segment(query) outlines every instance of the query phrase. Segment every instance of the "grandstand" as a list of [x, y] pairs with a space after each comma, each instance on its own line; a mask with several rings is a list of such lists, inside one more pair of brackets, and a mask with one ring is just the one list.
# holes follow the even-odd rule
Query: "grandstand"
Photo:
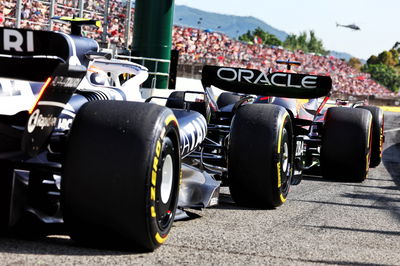
[[[201, 69], [201, 65], [208, 64], [224, 66], [241, 67], [263, 70], [282, 71], [282, 66], [275, 65], [275, 61], [279, 59], [301, 61], [301, 67], [297, 68], [297, 72], [331, 76], [333, 83], [333, 93], [340, 97], [346, 98], [350, 96], [369, 97], [380, 97], [387, 98], [400, 97], [400, 93], [396, 94], [371, 79], [369, 74], [360, 72], [349, 66], [346, 62], [332, 56], [322, 56], [311, 54], [307, 54], [299, 50], [294, 52], [286, 50], [281, 47], [271, 47], [260, 45], [252, 45], [235, 40], [222, 33], [205, 31], [200, 29], [176, 26], [173, 30], [173, 49], [179, 50], [180, 54], [179, 61], [180, 69], [188, 69], [181, 66], [187, 65], [192, 73]], [[49, 18], [54, 15], [67, 16], [75, 15], [104, 21], [104, 13], [108, 14], [106, 23], [107, 27], [95, 29], [88, 27], [84, 27], [84, 34], [88, 37], [122, 48], [128, 48], [132, 39], [134, 8], [129, 8], [131, 1], [111, 0], [75, 0], [71, 1], [63, 0], [0, 0], [0, 26], [50, 30], [68, 32], [68, 25], [61, 23], [50, 22]], [[110, 9], [104, 10], [108, 3]]]
[[[133, 18], [134, 8], [131, 9], [129, 14], [128, 7], [132, 1], [86, 0], [6, 0], [0, 0], [0, 26], [27, 28], [68, 32], [70, 28], [68, 24], [51, 21], [49, 18], [53, 16], [75, 16], [95, 19], [104, 22], [105, 7], [108, 4], [107, 34], [103, 34], [103, 28], [94, 29], [90, 27], [86, 27], [82, 30], [86, 36], [101, 41], [121, 47], [127, 47], [130, 45], [133, 28]], [[124, 30], [129, 27], [128, 31]]]

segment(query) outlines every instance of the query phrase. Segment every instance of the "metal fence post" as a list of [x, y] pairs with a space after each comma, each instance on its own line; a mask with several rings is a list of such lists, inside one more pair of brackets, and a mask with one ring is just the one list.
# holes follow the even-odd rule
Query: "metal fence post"
[[125, 41], [125, 48], [128, 49], [129, 45], [128, 46], [129, 40], [130, 27], [131, 19], [131, 0], [127, 0], [126, 3], [127, 7], [126, 8], [126, 16], [125, 33], [125, 37], [124, 35]]
[[49, 23], [49, 29], [47, 29], [51, 31], [53, 28], [54, 23], [52, 19], [50, 18], [54, 17], [55, 13], [55, 7], [56, 9], [55, 0], [50, 0], [50, 8]]
[[21, 16], [22, 4], [21, 6], [22, 1], [21, 0], [17, 0], [16, 3], [16, 28], [20, 28], [21, 24]]
[[79, 13], [79, 17], [82, 18], [83, 16], [84, 6], [84, 2], [83, 0], [79, 0], [78, 5]]
[[104, 20], [103, 27], [102, 42], [105, 44], [107, 41], [107, 37], [106, 39], [108, 32], [108, 21], [109, 9], [109, 5], [110, 1], [108, 0], [106, 0], [104, 10]]

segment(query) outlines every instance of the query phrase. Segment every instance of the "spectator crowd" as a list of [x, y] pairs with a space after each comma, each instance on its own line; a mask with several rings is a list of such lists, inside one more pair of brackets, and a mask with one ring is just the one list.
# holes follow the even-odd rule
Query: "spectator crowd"
[[276, 60], [284, 60], [299, 61], [302, 66], [293, 68], [296, 72], [331, 76], [333, 83], [333, 93], [339, 93], [352, 95], [397, 96], [393, 92], [371, 79], [369, 73], [362, 73], [349, 65], [347, 62], [332, 56], [323, 56], [312, 54], [306, 54], [300, 50], [294, 51], [287, 50], [282, 47], [272, 47], [256, 44], [250, 44], [228, 38], [228, 36], [218, 32], [206, 31], [194, 28], [175, 26], [173, 30], [173, 47], [180, 51], [180, 64], [195, 64], [195, 63], [258, 69], [264, 71], [284, 71], [285, 65], [276, 65]]
[[[48, 30], [50, 26], [49, 20], [50, 16], [50, 0], [21, 0], [21, 28], [28, 28], [37, 30], [41, 29]], [[117, 0], [110, 0], [108, 20], [108, 30], [105, 41], [122, 47], [126, 42], [125, 35], [127, 8], [127, 1]], [[0, 0], [0, 26], [15, 27], [16, 23], [16, 11], [17, 0]], [[104, 21], [104, 11], [106, 4], [106, 0], [83, 0], [83, 17]], [[79, 12], [79, 0], [55, 0], [54, 11], [54, 16], [78, 16]], [[87, 37], [102, 40], [103, 28], [84, 27], [83, 32]], [[69, 32], [69, 24], [54, 22], [51, 30]], [[133, 29], [133, 19], [129, 22], [131, 33]], [[134, 8], [131, 14], [133, 18]], [[132, 39], [128, 37], [128, 42]]]
[[[286, 66], [276, 65], [276, 60], [289, 60], [301, 62], [301, 66], [294, 69], [300, 73], [305, 73], [331, 76], [333, 83], [333, 92], [354, 95], [397, 96], [393, 92], [371, 79], [368, 73], [362, 73], [349, 65], [343, 60], [330, 56], [323, 56], [305, 53], [300, 50], [290, 51], [280, 47], [272, 47], [256, 44], [250, 44], [235, 40], [222, 33], [188, 27], [174, 26], [173, 31], [173, 48], [180, 51], [179, 64], [207, 64], [258, 69], [264, 71], [282, 71]], [[127, 2], [120, 0], [111, 0], [108, 18], [108, 31], [106, 35], [106, 42], [122, 47], [127, 47], [127, 42], [131, 41], [131, 34], [133, 30], [133, 7], [131, 11], [131, 21], [129, 21], [129, 35], [128, 40], [125, 39]], [[50, 0], [21, 0], [21, 28], [42, 29], [49, 29], [50, 5]], [[16, 0], [0, 0], [0, 26], [15, 27], [16, 23]], [[83, 17], [104, 21], [104, 9], [106, 5], [105, 0], [83, 0]], [[79, 14], [79, 0], [55, 0], [54, 11], [55, 16], [71, 16]], [[101, 40], [103, 36], [103, 28], [84, 27], [83, 32], [88, 37]], [[68, 32], [70, 27], [66, 24], [54, 22], [52, 30]]]

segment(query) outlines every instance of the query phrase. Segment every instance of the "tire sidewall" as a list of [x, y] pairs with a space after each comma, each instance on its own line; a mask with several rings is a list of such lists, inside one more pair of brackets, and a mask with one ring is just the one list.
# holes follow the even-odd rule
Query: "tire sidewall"
[[[151, 157], [151, 162], [148, 176], [150, 177], [146, 185], [146, 191], [148, 191], [147, 198], [148, 200], [146, 206], [150, 236], [155, 247], [156, 247], [164, 243], [172, 226], [178, 201], [180, 177], [180, 156], [179, 151], [178, 140], [172, 136], [177, 136], [178, 132], [176, 126], [177, 125], [176, 120], [167, 123], [168, 117], [166, 117], [164, 124], [168, 123], [161, 131], [159, 136], [156, 141], [154, 151]], [[162, 204], [161, 197], [162, 169], [165, 158], [167, 154], [171, 154], [173, 161], [173, 166], [174, 176], [171, 190], [171, 194], [167, 203], [167, 204], [171, 206], [171, 215], [168, 224], [165, 226], [160, 226], [158, 219], [159, 219], [159, 204]]]
[[[235, 202], [241, 205], [247, 206], [267, 208], [274, 208], [282, 205], [285, 201], [289, 190], [291, 175], [293, 170], [291, 169], [286, 173], [283, 172], [282, 165], [282, 152], [283, 148], [282, 135], [285, 128], [288, 138], [288, 144], [289, 151], [293, 151], [292, 140], [292, 127], [289, 113], [283, 107], [271, 104], [250, 104], [239, 108], [232, 121], [228, 149], [228, 178], [231, 195]], [[293, 157], [290, 157], [289, 162], [291, 167], [293, 167]], [[286, 186], [282, 186], [282, 179], [288, 181]]]
[[[278, 123], [278, 130], [277, 134], [278, 138], [276, 148], [277, 148], [276, 152], [278, 158], [278, 162], [276, 164], [276, 173], [273, 175], [277, 176], [276, 182], [274, 185], [277, 189], [276, 193], [274, 193], [276, 204], [279, 205], [283, 204], [286, 200], [290, 189], [291, 181], [293, 174], [293, 163], [294, 159], [293, 152], [293, 131], [290, 116], [287, 112], [282, 115], [282, 122]], [[288, 166], [285, 172], [284, 166], [284, 146], [286, 142], [288, 149]], [[281, 149], [278, 149], [279, 145]]]
[[371, 135], [372, 139], [371, 148], [371, 152], [370, 167], [377, 167], [380, 163], [382, 159], [383, 146], [384, 136], [384, 115], [383, 110], [376, 106], [359, 106], [355, 108], [358, 108], [367, 110], [371, 112], [373, 118], [372, 123], [372, 131]]

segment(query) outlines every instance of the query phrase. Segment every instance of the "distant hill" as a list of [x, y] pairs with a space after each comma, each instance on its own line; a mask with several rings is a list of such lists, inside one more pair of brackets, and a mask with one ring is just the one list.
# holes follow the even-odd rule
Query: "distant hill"
[[186, 6], [175, 5], [174, 21], [174, 25], [178, 25], [191, 27], [195, 27], [203, 29], [208, 29], [225, 33], [229, 36], [235, 38], [245, 33], [249, 30], [252, 30], [258, 27], [262, 28], [265, 31], [275, 35], [281, 40], [284, 41], [288, 34], [271, 26], [259, 19], [252, 17], [246, 17], [231, 15], [227, 15], [208, 12]]
[[331, 55], [337, 58], [344, 59], [347, 61], [352, 57], [353, 57], [353, 56], [349, 54], [344, 52], [330, 51], [330, 55]]
[[[221, 32], [233, 38], [237, 38], [248, 31], [260, 27], [265, 31], [276, 36], [281, 40], [284, 41], [288, 35], [286, 32], [273, 27], [259, 19], [250, 16], [244, 17], [245, 16], [228, 15], [204, 11], [186, 6], [182, 5], [176, 5], [174, 15], [174, 25], [178, 25], [188, 27], [192, 27]], [[353, 56], [344, 52], [330, 51], [330, 55], [334, 56], [337, 58], [344, 59], [347, 61]], [[365, 64], [365, 59], [361, 61]]]

